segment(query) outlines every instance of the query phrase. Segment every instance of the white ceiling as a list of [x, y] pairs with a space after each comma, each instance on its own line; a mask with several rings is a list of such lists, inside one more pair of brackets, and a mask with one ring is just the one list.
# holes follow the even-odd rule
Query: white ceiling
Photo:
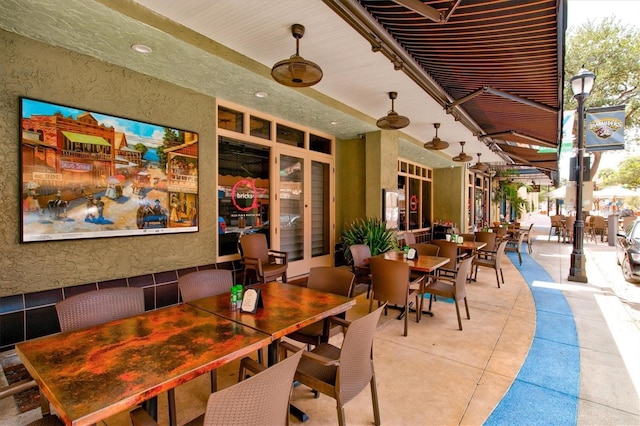
[[[136, 0], [65, 0], [63, 9], [58, 3], [45, 0], [0, 0], [0, 28], [88, 55], [186, 87], [326, 132], [343, 139], [378, 130], [374, 121], [387, 114], [391, 107], [388, 91], [399, 92], [394, 111], [411, 119], [411, 124], [401, 131], [400, 156], [434, 167], [445, 167], [456, 164], [449, 160], [460, 152], [459, 141], [466, 141], [465, 151], [475, 158], [480, 151], [483, 162], [503, 163], [504, 159], [491, 151], [466, 128], [449, 115], [408, 77], [381, 54], [372, 52], [371, 47], [362, 37], [320, 0]], [[269, 75], [271, 65], [295, 53], [295, 41], [289, 28], [295, 23], [305, 25], [306, 32], [300, 43], [300, 55], [322, 67], [324, 74], [322, 81], [311, 88], [294, 89], [278, 85]], [[435, 136], [435, 122], [442, 123], [438, 135], [452, 145], [443, 153], [425, 150], [421, 145]], [[143, 42], [153, 48], [153, 53], [143, 56], [132, 51], [130, 45]], [[254, 92], [266, 91], [268, 98], [256, 98]]]

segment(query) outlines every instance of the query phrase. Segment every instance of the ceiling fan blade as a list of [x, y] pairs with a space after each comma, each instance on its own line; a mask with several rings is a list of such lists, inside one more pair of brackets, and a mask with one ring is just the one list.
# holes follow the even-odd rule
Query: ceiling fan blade
[[418, 0], [393, 0], [397, 3], [435, 22], [441, 22], [442, 18], [439, 11], [432, 7], [425, 4]]

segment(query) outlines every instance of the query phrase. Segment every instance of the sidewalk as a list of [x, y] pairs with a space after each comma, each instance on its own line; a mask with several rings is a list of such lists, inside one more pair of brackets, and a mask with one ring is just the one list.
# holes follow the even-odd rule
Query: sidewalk
[[[607, 242], [586, 242], [584, 246], [588, 283], [582, 284], [568, 281], [572, 245], [558, 242], [557, 237], [548, 238], [550, 221], [547, 217], [534, 217], [522, 225], [533, 222], [535, 238], [531, 257], [551, 276], [551, 282], [533, 282], [532, 289], [535, 298], [536, 287], [546, 287], [560, 290], [567, 302], [575, 322], [579, 352], [579, 387], [577, 425], [613, 424], [622, 425], [640, 424], [640, 285], [625, 282], [619, 266], [616, 261], [615, 246], [609, 246]], [[517, 260], [510, 256], [517, 268]]]

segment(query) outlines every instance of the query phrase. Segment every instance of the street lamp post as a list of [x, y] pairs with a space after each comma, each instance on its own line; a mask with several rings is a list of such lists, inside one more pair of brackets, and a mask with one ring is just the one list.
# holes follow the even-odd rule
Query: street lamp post
[[578, 116], [577, 147], [577, 167], [576, 210], [576, 219], [574, 225], [574, 235], [570, 269], [568, 281], [587, 282], [585, 263], [585, 257], [583, 251], [584, 225], [583, 216], [583, 180], [584, 158], [584, 102], [592, 90], [595, 79], [595, 75], [586, 69], [582, 68], [570, 81], [574, 97], [578, 104], [577, 112]]

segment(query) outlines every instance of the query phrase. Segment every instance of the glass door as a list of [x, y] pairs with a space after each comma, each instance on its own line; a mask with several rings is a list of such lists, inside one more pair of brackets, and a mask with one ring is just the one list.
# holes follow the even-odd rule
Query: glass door
[[293, 277], [307, 273], [312, 266], [333, 266], [332, 245], [335, 240], [332, 234], [334, 218], [332, 187], [333, 183], [332, 162], [312, 153], [302, 153], [280, 148], [278, 152], [277, 182], [279, 230], [274, 230], [273, 238], [279, 240], [279, 250], [288, 252], [289, 260], [289, 276]]

